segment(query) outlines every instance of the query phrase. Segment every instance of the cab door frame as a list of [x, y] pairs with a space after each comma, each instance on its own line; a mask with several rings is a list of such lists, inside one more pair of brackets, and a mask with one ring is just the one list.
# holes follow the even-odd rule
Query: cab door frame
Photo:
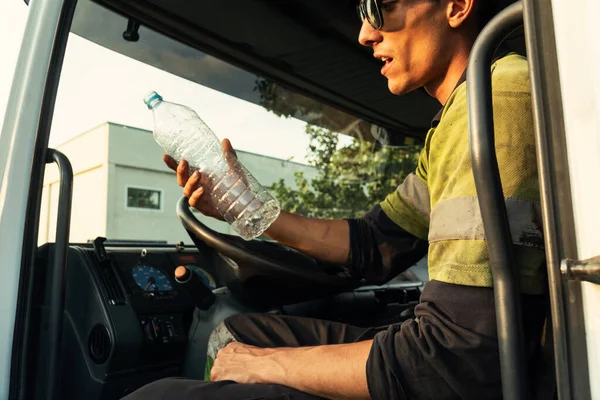
[[26, 320], [28, 277], [34, 261], [37, 247], [38, 222], [49, 135], [60, 74], [76, 0], [34, 0], [29, 7], [27, 21], [0, 137], [0, 249], [3, 278], [0, 282], [0, 389], [0, 399], [19, 398], [20, 389], [28, 383], [28, 377], [21, 373], [24, 338], [23, 333]]
[[[600, 3], [596, 0], [580, 0], [575, 3], [565, 0], [543, 0], [546, 10], [541, 10], [540, 14], [550, 14], [555, 40], [553, 48], [557, 56], [556, 79], [553, 84], [559, 84], [560, 98], [554, 100], [562, 102], [563, 131], [564, 145], [561, 150], [567, 165], [552, 166], [555, 171], [566, 167], [564, 180], [555, 182], [559, 185], [568, 183], [566, 191], [572, 202], [564, 205], [562, 211], [572, 213], [574, 231], [572, 235], [563, 239], [571, 242], [576, 254], [569, 257], [575, 260], [586, 260], [600, 255], [600, 244], [598, 230], [600, 222], [600, 209], [598, 205], [600, 187], [597, 183], [600, 169], [600, 44], [597, 39], [597, 16], [600, 12]], [[567, 340], [570, 352], [568, 377], [558, 375], [558, 379], [570, 378], [572, 387], [572, 399], [600, 398], [600, 298], [600, 285], [571, 279], [563, 274], [563, 281], [567, 289], [564, 304], [570, 318], [567, 325]], [[542, 31], [538, 36], [543, 37], [548, 32]], [[557, 202], [564, 201], [557, 197]], [[558, 197], [565, 196], [559, 192]]]

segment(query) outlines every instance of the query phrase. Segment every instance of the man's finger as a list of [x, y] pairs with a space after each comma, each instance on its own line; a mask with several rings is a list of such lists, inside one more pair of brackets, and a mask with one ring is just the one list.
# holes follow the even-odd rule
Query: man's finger
[[187, 181], [184, 186], [184, 188], [183, 192], [186, 197], [190, 198], [194, 192], [198, 189], [198, 183], [200, 179], [200, 173], [197, 171], [192, 174], [192, 175]]
[[223, 348], [227, 348], [232, 349], [239, 348], [247, 347], [249, 346], [245, 344], [240, 342], [235, 341], [228, 344], [228, 345]]
[[232, 145], [229, 139], [223, 139], [221, 145], [222, 143], [222, 148], [227, 152], [232, 153], [236, 158], [237, 156], [237, 154]]
[[182, 160], [179, 164], [176, 170], [177, 174], [177, 181], [179, 186], [184, 187], [185, 187], [186, 184], [189, 178], [189, 166], [187, 162], [188, 161]]
[[178, 164], [177, 163], [172, 157], [166, 154], [164, 154], [162, 158], [163, 162], [171, 169], [174, 171], [177, 171]]
[[242, 179], [244, 184], [247, 186], [248, 184], [243, 172], [241, 165], [238, 161], [236, 152], [233, 148], [229, 139], [223, 139], [221, 143], [224, 152], [224, 156], [226, 160], [229, 167], [230, 171], [234, 172], [235, 175], [239, 174]]
[[213, 365], [213, 367], [210, 372], [210, 380], [214, 382], [215, 381], [219, 381], [220, 379], [219, 374], [218, 376], [218, 371]]
[[189, 205], [195, 208], [199, 208], [197, 206], [200, 199], [204, 192], [204, 189], [205, 188], [201, 187], [197, 189], [189, 196]]

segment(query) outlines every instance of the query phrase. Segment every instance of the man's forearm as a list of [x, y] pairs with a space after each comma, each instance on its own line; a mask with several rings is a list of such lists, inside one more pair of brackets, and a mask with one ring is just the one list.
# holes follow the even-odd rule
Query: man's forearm
[[273, 383], [285, 385], [312, 394], [333, 399], [369, 399], [366, 372], [366, 364], [372, 344], [372, 340], [348, 344], [309, 347], [268, 349], [272, 352], [270, 356], [276, 368], [266, 368], [263, 377], [265, 383]]
[[349, 230], [347, 222], [343, 220], [325, 220], [305, 217], [283, 211], [281, 211], [279, 217], [269, 228], [265, 233], [269, 237], [281, 243], [299, 250], [311, 256], [327, 262], [338, 264], [344, 263], [347, 259], [349, 252]]

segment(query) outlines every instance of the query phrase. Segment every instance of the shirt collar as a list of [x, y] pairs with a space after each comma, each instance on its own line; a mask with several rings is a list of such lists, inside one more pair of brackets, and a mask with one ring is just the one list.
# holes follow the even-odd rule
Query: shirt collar
[[[494, 58], [492, 63], [494, 63], [505, 56], [511, 53], [507, 48], [501, 46], [501, 48], [497, 50], [497, 54]], [[442, 106], [438, 112], [433, 118], [431, 123], [431, 127], [434, 128], [440, 123], [441, 119], [445, 106]], [[466, 81], [467, 73], [467, 69], [466, 67], [463, 73], [457, 83], [453, 91], [457, 89], [460, 85]]]
[[[444, 106], [442, 106], [438, 112], [433, 118], [431, 123], [431, 127], [434, 128], [440, 123], [442, 115], [444, 110]], [[466, 67], [465, 69], [453, 90], [453, 91], [466, 81], [467, 71]]]

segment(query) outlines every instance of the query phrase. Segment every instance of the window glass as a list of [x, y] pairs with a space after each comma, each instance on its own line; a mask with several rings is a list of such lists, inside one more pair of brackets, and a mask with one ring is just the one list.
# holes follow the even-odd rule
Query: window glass
[[127, 187], [127, 207], [132, 208], [146, 209], [155, 210], [161, 210], [161, 190], [146, 189], [131, 187]]
[[[185, 55], [190, 61], [189, 65], [175, 55], [166, 52], [160, 59], [164, 64], [171, 60], [180, 68], [203, 65], [200, 69], [181, 75], [195, 74], [194, 82], [139, 61], [137, 56], [152, 47], [141, 33], [139, 43], [128, 43], [132, 57], [125, 56], [71, 33], [69, 40], [61, 77], [49, 145], [64, 153], [71, 161], [75, 175], [70, 238], [71, 242], [86, 242], [100, 236], [113, 240], [191, 242], [175, 213], [176, 204], [183, 194], [174, 174], [162, 161], [163, 151], [152, 137], [153, 117], [141, 100], [151, 90], [158, 91], [165, 100], [189, 106], [206, 122], [220, 139], [229, 138], [241, 162], [278, 201], [283, 209], [311, 217], [330, 218], [356, 217], [367, 211], [395, 189], [415, 167], [419, 149], [416, 145], [392, 146], [386, 131], [372, 124], [293, 92], [201, 52], [187, 48]], [[54, 240], [58, 199], [58, 183], [56, 167], [48, 165], [45, 178], [39, 236], [40, 243]], [[222, 233], [236, 234], [228, 224], [194, 213], [202, 222]], [[169, 49], [169, 42], [178, 48], [184, 46], [160, 35], [162, 48]]]

